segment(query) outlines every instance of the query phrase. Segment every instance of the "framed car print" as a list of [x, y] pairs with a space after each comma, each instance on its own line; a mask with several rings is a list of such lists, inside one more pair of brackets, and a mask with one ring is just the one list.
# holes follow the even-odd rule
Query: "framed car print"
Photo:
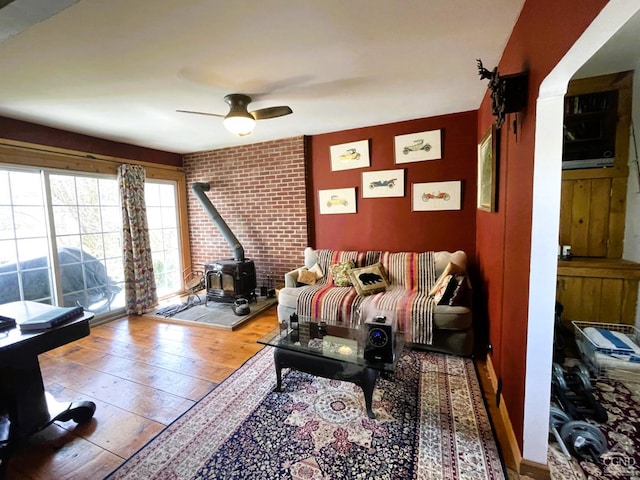
[[331, 171], [338, 171], [359, 168], [370, 167], [369, 146], [369, 139], [359, 141], [336, 145], [330, 147], [331, 167]]
[[404, 197], [404, 169], [398, 169], [396, 170], [390, 170], [367, 172], [362, 172], [362, 198], [391, 197]]
[[462, 181], [447, 181], [445, 182], [439, 182], [419, 183], [413, 184], [412, 193], [412, 211], [418, 211], [461, 210], [461, 205]]
[[441, 130], [433, 130], [424, 132], [395, 136], [395, 163], [398, 164], [430, 160], [441, 159]]
[[319, 206], [320, 214], [341, 214], [356, 213], [356, 201], [355, 188], [343, 188], [341, 189], [319, 190], [318, 195]]

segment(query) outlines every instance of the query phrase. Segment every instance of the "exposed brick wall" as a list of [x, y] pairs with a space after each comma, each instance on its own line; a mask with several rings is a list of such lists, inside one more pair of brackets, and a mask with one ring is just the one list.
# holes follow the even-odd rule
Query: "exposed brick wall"
[[185, 155], [183, 160], [188, 188], [188, 220], [193, 265], [231, 258], [233, 251], [191, 190], [193, 182], [205, 182], [210, 184], [211, 188], [207, 195], [226, 223], [244, 248], [245, 256], [255, 262], [259, 286], [263, 285], [267, 275], [272, 275], [275, 285], [282, 283], [284, 273], [302, 264], [304, 247], [308, 245], [307, 206], [305, 182], [306, 172], [306, 143], [303, 136], [267, 142]]

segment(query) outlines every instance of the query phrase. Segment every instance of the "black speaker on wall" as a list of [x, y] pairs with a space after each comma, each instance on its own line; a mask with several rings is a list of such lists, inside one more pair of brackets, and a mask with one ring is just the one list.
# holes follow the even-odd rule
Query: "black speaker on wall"
[[392, 363], [395, 359], [395, 337], [396, 329], [394, 320], [383, 316], [377, 316], [372, 319], [365, 321], [365, 332], [366, 336], [365, 343], [364, 356], [365, 360], [372, 362], [387, 363]]

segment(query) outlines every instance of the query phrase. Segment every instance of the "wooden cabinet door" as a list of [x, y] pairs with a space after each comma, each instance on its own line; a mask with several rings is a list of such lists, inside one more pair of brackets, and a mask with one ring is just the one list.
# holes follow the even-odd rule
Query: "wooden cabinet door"
[[612, 178], [595, 178], [593, 179], [563, 180], [561, 198], [560, 241], [561, 245], [571, 245], [572, 255], [584, 257], [607, 257], [607, 244], [609, 236], [609, 221]]
[[633, 76], [633, 72], [623, 72], [614, 74], [570, 81], [568, 92], [568, 96], [591, 94], [614, 91], [618, 92], [617, 112], [615, 136], [615, 153], [614, 166], [607, 168], [599, 168], [563, 170], [559, 244], [570, 245], [574, 256], [604, 258], [622, 258], [625, 222], [627, 178], [629, 173], [628, 162]]
[[557, 292], [557, 299], [563, 306], [563, 321], [567, 326], [571, 326], [571, 321], [583, 321], [590, 322], [635, 324], [636, 308], [638, 293], [638, 278], [624, 278], [627, 274], [620, 272], [612, 272], [611, 277], [605, 272], [601, 276], [592, 273], [582, 276], [584, 272], [576, 272], [578, 275], [558, 275]]
[[564, 322], [578, 321], [612, 323], [621, 323], [621, 308], [623, 281], [619, 279], [611, 280], [595, 278], [560, 276], [558, 282], [557, 299], [564, 306], [563, 317]]

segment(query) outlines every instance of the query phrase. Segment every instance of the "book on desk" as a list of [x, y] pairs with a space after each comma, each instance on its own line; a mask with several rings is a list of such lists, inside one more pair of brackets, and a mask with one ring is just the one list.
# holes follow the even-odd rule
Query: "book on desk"
[[19, 301], [0, 305], [0, 313], [7, 317], [14, 318], [20, 330], [25, 332], [51, 329], [70, 321], [83, 316], [84, 310], [81, 306], [67, 307], [59, 307], [31, 301]]

